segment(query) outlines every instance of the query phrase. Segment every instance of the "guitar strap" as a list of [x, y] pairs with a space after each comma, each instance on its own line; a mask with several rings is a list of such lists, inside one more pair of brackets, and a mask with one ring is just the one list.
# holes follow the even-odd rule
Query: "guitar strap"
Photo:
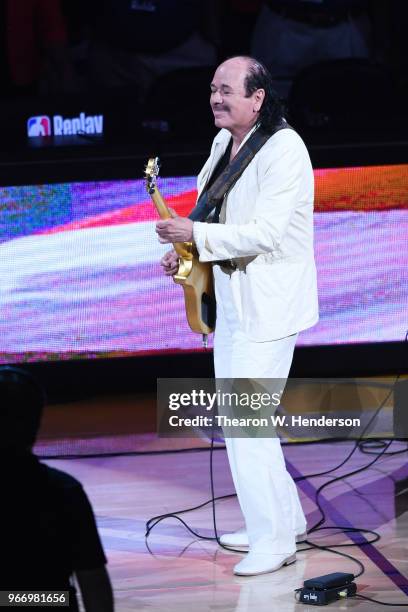
[[203, 190], [199, 198], [195, 207], [190, 214], [189, 218], [194, 221], [205, 221], [215, 207], [216, 212], [214, 216], [214, 221], [218, 221], [219, 214], [225, 195], [235, 184], [256, 154], [269, 139], [279, 130], [290, 127], [286, 121], [283, 119], [273, 132], [265, 132], [258, 127], [243, 145], [233, 159], [209, 188]]

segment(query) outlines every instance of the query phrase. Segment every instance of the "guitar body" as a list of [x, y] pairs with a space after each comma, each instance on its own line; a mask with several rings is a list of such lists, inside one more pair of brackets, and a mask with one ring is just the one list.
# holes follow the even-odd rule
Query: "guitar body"
[[[213, 284], [212, 264], [200, 262], [197, 250], [192, 242], [177, 243], [173, 245], [179, 256], [179, 269], [173, 277], [174, 282], [183, 287], [187, 320], [192, 331], [206, 335], [214, 331], [215, 325], [215, 300]], [[171, 214], [156, 185], [156, 179], [159, 169], [159, 163], [157, 158], [150, 158], [145, 173], [147, 181], [147, 190], [161, 218], [166, 219], [171, 218]]]
[[[185, 305], [187, 320], [192, 331], [206, 335], [214, 331], [215, 323], [215, 300], [214, 295], [212, 269], [211, 264], [204, 263], [199, 261], [197, 253], [193, 253], [192, 260], [185, 261], [180, 257], [179, 270], [173, 277], [174, 282], [179, 284], [184, 288]], [[186, 276], [184, 271], [189, 269], [190, 271]]]

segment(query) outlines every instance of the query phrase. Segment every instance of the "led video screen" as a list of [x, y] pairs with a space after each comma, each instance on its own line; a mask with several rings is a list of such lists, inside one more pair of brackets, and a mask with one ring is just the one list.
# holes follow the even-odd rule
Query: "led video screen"
[[[0, 187], [0, 363], [139, 355], [152, 353], [201, 350], [201, 336], [190, 331], [185, 320], [183, 290], [163, 274], [158, 261], [169, 246], [159, 244], [154, 229], [157, 216], [142, 179]], [[300, 335], [298, 345], [319, 345], [395, 341], [403, 341], [408, 323], [408, 165], [320, 169], [315, 171], [316, 186], [315, 215], [315, 249], [319, 282], [320, 322]], [[196, 199], [195, 177], [159, 178], [159, 190], [178, 214], [187, 215]]]

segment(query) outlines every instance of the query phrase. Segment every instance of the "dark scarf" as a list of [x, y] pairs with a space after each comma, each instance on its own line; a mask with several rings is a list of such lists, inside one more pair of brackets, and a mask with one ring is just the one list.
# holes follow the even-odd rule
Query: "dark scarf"
[[214, 208], [219, 213], [225, 194], [231, 189], [257, 153], [270, 137], [278, 131], [290, 126], [283, 120], [275, 129], [272, 133], [266, 133], [258, 127], [240, 149], [233, 159], [220, 175], [207, 190], [205, 187], [199, 198], [195, 207], [190, 214], [189, 218], [194, 221], [205, 221]]

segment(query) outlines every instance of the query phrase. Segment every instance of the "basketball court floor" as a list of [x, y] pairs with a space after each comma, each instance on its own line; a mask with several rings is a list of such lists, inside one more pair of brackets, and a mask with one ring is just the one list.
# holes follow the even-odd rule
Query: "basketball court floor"
[[[48, 464], [70, 473], [81, 481], [92, 503], [108, 561], [108, 569], [112, 580], [117, 612], [143, 611], [150, 612], [232, 612], [312, 610], [316, 607], [296, 602], [295, 591], [306, 579], [337, 571], [358, 573], [359, 567], [351, 560], [325, 550], [311, 549], [306, 543], [298, 545], [297, 562], [274, 573], [245, 578], [232, 575], [233, 566], [241, 559], [241, 554], [223, 550], [214, 539], [212, 504], [180, 516], [192, 529], [207, 539], [201, 539], [193, 535], [176, 519], [170, 518], [157, 524], [145, 540], [146, 522], [152, 517], [200, 505], [211, 498], [208, 447], [190, 450], [154, 452], [140, 454], [45, 460]], [[385, 602], [408, 605], [408, 471], [407, 452], [380, 457], [369, 469], [339, 480], [323, 490], [318, 499], [326, 515], [324, 526], [333, 528], [309, 533], [310, 542], [352, 555], [364, 564], [365, 572], [356, 580], [359, 594]], [[327, 470], [340, 464], [353, 447], [353, 441], [285, 445], [284, 450], [288, 468], [294, 478]], [[316, 506], [316, 490], [322, 483], [371, 463], [375, 457], [357, 450], [342, 468], [325, 476], [300, 480], [298, 486], [310, 530], [322, 516]], [[215, 502], [216, 526], [219, 535], [242, 526], [242, 518], [236, 497]], [[216, 497], [234, 493], [225, 450], [217, 447], [214, 451], [214, 483]], [[354, 598], [330, 603], [330, 609], [385, 610], [386, 606]], [[382, 538], [371, 544], [372, 534], [340, 531], [337, 526], [362, 528], [376, 531]], [[407, 445], [403, 442], [394, 442], [387, 451], [405, 450]], [[336, 548], [341, 543], [349, 546]]]

